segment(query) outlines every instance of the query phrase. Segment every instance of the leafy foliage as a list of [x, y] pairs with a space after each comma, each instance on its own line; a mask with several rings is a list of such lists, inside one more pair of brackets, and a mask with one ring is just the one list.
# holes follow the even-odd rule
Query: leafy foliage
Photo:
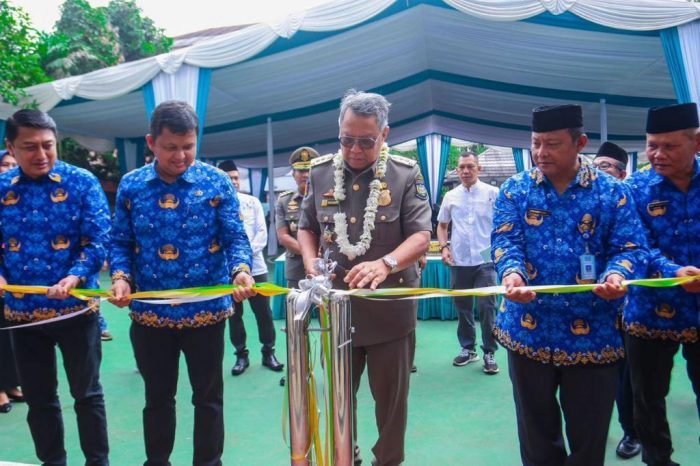
[[109, 21], [105, 8], [92, 8], [86, 0], [66, 0], [61, 6], [61, 16], [55, 25], [55, 34], [42, 36], [42, 63], [50, 76], [57, 79], [92, 71], [117, 64], [123, 60], [116, 30]]
[[37, 52], [37, 33], [31, 26], [30, 18], [24, 10], [11, 4], [8, 0], [0, 0], [0, 100], [15, 105], [24, 94], [21, 88], [49, 80], [43, 70]]
[[144, 16], [142, 11], [133, 0], [112, 0], [107, 7], [93, 7], [85, 0], [65, 0], [61, 7], [61, 16], [55, 25], [55, 31], [50, 34], [42, 34], [39, 38], [39, 53], [41, 65], [49, 76], [56, 79], [85, 73], [127, 61], [132, 61], [169, 51], [173, 40], [165, 35], [163, 29], [157, 28], [151, 19]]
[[59, 158], [65, 162], [91, 171], [99, 180], [114, 181], [118, 181], [120, 176], [118, 162], [114, 152], [98, 153], [85, 148], [73, 139], [69, 137], [61, 139], [59, 146]]
[[172, 45], [173, 39], [166, 36], [163, 29], [156, 27], [154, 22], [150, 18], [143, 16], [143, 12], [136, 4], [134, 0], [112, 0], [107, 7], [107, 14], [110, 22], [117, 30], [121, 51], [125, 61], [131, 61], [167, 52]]

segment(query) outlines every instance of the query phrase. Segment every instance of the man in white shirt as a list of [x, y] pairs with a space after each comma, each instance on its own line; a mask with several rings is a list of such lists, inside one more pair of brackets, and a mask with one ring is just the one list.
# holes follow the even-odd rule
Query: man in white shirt
[[[491, 286], [496, 285], [496, 276], [493, 262], [484, 260], [484, 257], [490, 257], [491, 237], [494, 204], [498, 194], [498, 189], [479, 180], [478, 176], [481, 170], [476, 153], [466, 151], [460, 154], [457, 170], [461, 181], [460, 185], [446, 193], [439, 211], [437, 233], [442, 255], [443, 262], [451, 267], [452, 289], [464, 289]], [[457, 336], [462, 349], [460, 353], [453, 361], [454, 366], [463, 366], [480, 359], [475, 349], [476, 337], [472, 297], [453, 298], [458, 312]], [[496, 300], [494, 296], [476, 298], [481, 328], [484, 357], [483, 371], [487, 374], [497, 374], [499, 370], [493, 354], [497, 349], [497, 343], [492, 333], [496, 309]], [[452, 232], [451, 243], [448, 239], [448, 225], [452, 222]]]
[[[240, 179], [238, 170], [235, 162], [229, 160], [219, 163], [219, 168], [227, 173], [236, 189], [240, 207], [240, 215], [253, 252], [253, 260], [251, 273], [256, 283], [268, 282], [268, 271], [263, 255], [263, 250], [267, 243], [268, 238], [264, 212], [261, 203], [256, 197], [240, 192]], [[276, 372], [281, 372], [284, 366], [275, 358], [274, 349], [276, 335], [268, 297], [258, 294], [248, 300], [256, 318], [260, 342], [262, 346], [262, 365]], [[236, 351], [236, 361], [231, 371], [233, 376], [241, 375], [249, 366], [248, 351], [246, 344], [246, 332], [242, 317], [244, 309], [243, 302], [235, 303], [235, 311], [229, 322], [230, 339]]]

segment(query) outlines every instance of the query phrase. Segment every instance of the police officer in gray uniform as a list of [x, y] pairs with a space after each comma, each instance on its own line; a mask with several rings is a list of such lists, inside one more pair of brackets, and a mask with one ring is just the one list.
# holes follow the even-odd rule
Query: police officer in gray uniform
[[286, 248], [285, 271], [288, 288], [298, 288], [298, 282], [305, 277], [305, 273], [299, 243], [297, 239], [301, 204], [306, 192], [311, 161], [319, 156], [317, 151], [309, 147], [300, 147], [291, 154], [289, 161], [290, 165], [293, 169], [293, 176], [298, 189], [283, 192], [279, 196], [275, 208], [278, 241]]
[[[329, 250], [331, 259], [338, 262], [333, 287], [338, 288], [419, 287], [418, 260], [428, 248], [431, 228], [431, 212], [423, 179], [415, 161], [389, 154], [385, 142], [389, 132], [388, 121], [389, 104], [383, 96], [351, 90], [342, 99], [339, 119], [341, 148], [339, 154], [320, 157], [312, 162], [308, 194], [302, 203], [298, 237], [307, 274], [314, 274], [314, 261], [318, 254]], [[376, 403], [375, 412], [379, 436], [372, 450], [376, 459], [371, 464], [381, 466], [398, 466], [404, 459], [404, 439], [407, 421], [407, 401], [410, 375], [415, 349], [417, 301], [401, 300], [380, 302], [351, 298], [353, 334], [352, 371], [353, 391], [357, 393], [361, 377], [366, 365], [372, 394]], [[355, 464], [361, 463], [357, 446]]]

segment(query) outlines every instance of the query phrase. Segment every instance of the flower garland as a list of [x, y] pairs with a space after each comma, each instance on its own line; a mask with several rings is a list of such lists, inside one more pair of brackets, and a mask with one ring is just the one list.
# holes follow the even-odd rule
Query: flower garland
[[[334, 214], [335, 231], [340, 252], [344, 254], [351, 260], [366, 253], [371, 244], [372, 238], [371, 233], [375, 227], [375, 219], [378, 206], [378, 200], [381, 188], [381, 179], [385, 174], [389, 150], [385, 143], [381, 148], [374, 178], [370, 184], [370, 193], [365, 207], [363, 219], [363, 229], [359, 241], [355, 244], [350, 243], [347, 231], [347, 217], [345, 213], [339, 212]], [[344, 160], [340, 150], [333, 158], [334, 169], [334, 196], [336, 200], [343, 201], [346, 197], [344, 185]]]

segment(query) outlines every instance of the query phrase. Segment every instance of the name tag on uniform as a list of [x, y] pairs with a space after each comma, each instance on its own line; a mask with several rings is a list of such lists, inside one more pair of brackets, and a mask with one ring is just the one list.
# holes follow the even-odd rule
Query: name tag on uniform
[[585, 253], [580, 256], [580, 278], [583, 280], [595, 280], [597, 276], [596, 271], [595, 260], [595, 256], [589, 253]]

